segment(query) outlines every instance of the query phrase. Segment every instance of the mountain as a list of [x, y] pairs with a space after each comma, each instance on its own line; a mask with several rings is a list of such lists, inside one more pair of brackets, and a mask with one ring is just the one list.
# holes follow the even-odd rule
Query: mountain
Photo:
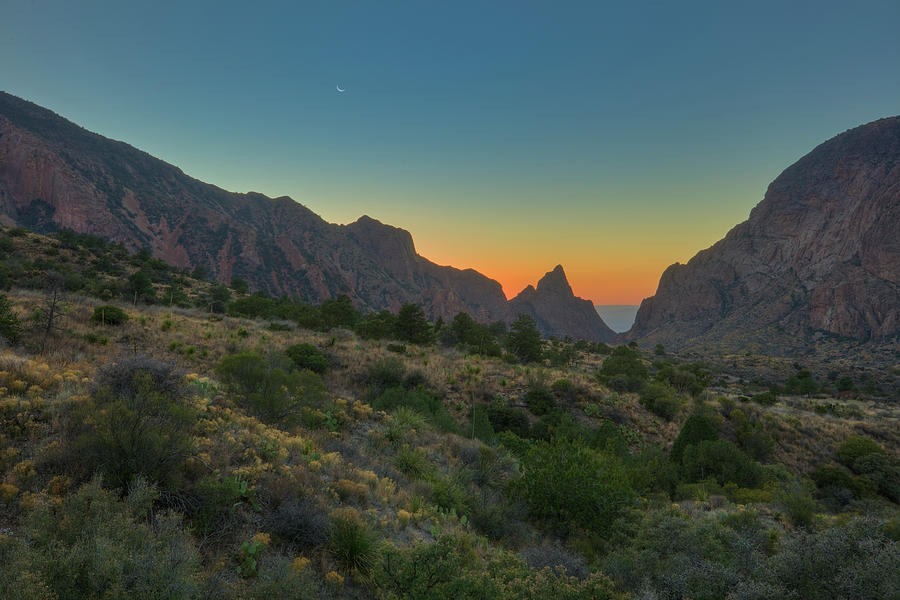
[[716, 347], [733, 350], [752, 349], [774, 352], [794, 351], [826, 339], [853, 340], [857, 342], [895, 343], [900, 335], [900, 117], [892, 117], [857, 127], [826, 141], [784, 171], [770, 185], [763, 200], [752, 210], [748, 220], [734, 227], [725, 238], [693, 257], [686, 265], [674, 264], [662, 274], [656, 294], [642, 302], [634, 325], [625, 338], [676, 348]]
[[[596, 341], [611, 342], [615, 340], [616, 333], [606, 325], [596, 312], [591, 302], [575, 296], [568, 282], [562, 266], [558, 264], [553, 270], [545, 274], [539, 281], [536, 288], [529, 285], [509, 302], [510, 317], [514, 319], [517, 314], [526, 314], [534, 318], [540, 330], [545, 334], [563, 338], [567, 335]], [[577, 331], [578, 335], [572, 335], [571, 331]]]
[[[273, 295], [294, 294], [314, 303], [345, 293], [363, 310], [397, 309], [406, 301], [422, 305], [430, 317], [447, 319], [464, 310], [480, 321], [508, 320], [509, 306], [499, 283], [473, 270], [439, 266], [417, 254], [410, 233], [365, 216], [348, 225], [333, 225], [288, 197], [269, 198], [258, 193], [235, 194], [187, 176], [181, 170], [127, 144], [94, 134], [35, 104], [0, 91], [0, 223], [48, 234], [64, 227], [82, 233], [92, 233], [135, 249], [148, 247], [154, 256], [181, 267], [205, 266], [215, 280], [226, 283], [236, 276]], [[559, 323], [555, 308], [542, 302], [539, 322], [554, 323], [554, 332], [583, 338], [582, 325]]]

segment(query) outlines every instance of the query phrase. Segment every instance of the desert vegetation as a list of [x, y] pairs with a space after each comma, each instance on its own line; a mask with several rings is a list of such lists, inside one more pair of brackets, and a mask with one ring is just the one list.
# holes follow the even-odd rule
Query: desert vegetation
[[10, 598], [636, 598], [706, 599], [895, 598], [900, 592], [900, 389], [896, 367], [868, 369], [750, 355], [682, 356], [660, 349], [541, 339], [531, 319], [484, 325], [463, 312], [447, 322], [430, 322], [419, 306], [362, 315], [344, 295], [317, 305], [255, 293], [242, 281], [218, 284], [91, 236], [62, 232], [51, 238], [8, 228], [0, 231], [0, 334], [5, 342], [0, 357], [0, 586]]

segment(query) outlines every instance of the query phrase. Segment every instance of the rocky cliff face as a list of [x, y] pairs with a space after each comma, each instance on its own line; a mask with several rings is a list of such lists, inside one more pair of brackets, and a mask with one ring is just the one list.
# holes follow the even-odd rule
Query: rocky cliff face
[[[617, 336], [603, 321], [590, 301], [578, 298], [574, 294], [568, 282], [562, 266], [558, 264], [554, 269], [543, 276], [535, 287], [529, 286], [509, 302], [509, 320], [514, 320], [518, 314], [526, 314], [534, 318], [540, 330], [547, 335], [563, 338], [567, 335], [594, 341], [613, 342]], [[579, 335], [572, 335], [572, 331], [580, 332]]]
[[[96, 234], [134, 249], [148, 247], [156, 257], [181, 267], [205, 266], [217, 281], [226, 282], [239, 275], [256, 288], [275, 294], [294, 294], [315, 303], [342, 293], [350, 296], [361, 310], [397, 309], [405, 302], [419, 303], [431, 317], [449, 319], [462, 310], [482, 321], [504, 320], [510, 312], [500, 284], [477, 272], [436, 265], [417, 254], [410, 234], [366, 216], [347, 226], [333, 225], [288, 197], [270, 198], [257, 193], [235, 194], [186, 176], [181, 170], [128, 145], [92, 133], [39, 106], [0, 92], [0, 222], [46, 233], [62, 228]], [[572, 337], [580, 337], [580, 324], [555, 326]]]
[[626, 337], [676, 348], [715, 346], [734, 350], [757, 349], [777, 352], [806, 346], [824, 337], [883, 342], [900, 336], [900, 116], [862, 125], [825, 142], [784, 171], [770, 186], [762, 202], [753, 209], [748, 220], [732, 229], [720, 242], [694, 256], [686, 265], [674, 264], [662, 274], [656, 294], [642, 303], [633, 327]]

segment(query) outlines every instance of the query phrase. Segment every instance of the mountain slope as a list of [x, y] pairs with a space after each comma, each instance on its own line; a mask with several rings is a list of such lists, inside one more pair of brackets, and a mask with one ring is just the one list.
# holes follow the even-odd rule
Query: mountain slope
[[[409, 233], [365, 216], [346, 226], [331, 224], [288, 197], [270, 198], [257, 193], [235, 194], [186, 176], [181, 170], [128, 145], [96, 135], [34, 104], [0, 92], [0, 224], [22, 226], [44, 234], [64, 227], [82, 233], [96, 234], [134, 249], [148, 247], [154, 256], [181, 267], [204, 266], [217, 281], [226, 282], [237, 276], [272, 294], [295, 294], [315, 304], [338, 294], [348, 294], [361, 309], [396, 309], [406, 301], [422, 305], [431, 317], [449, 318], [463, 310], [482, 321], [505, 320], [508, 314], [507, 301], [499, 283], [477, 272], [436, 265], [417, 254]], [[561, 325], [567, 336], [580, 337], [579, 328]]]
[[857, 340], [883, 342], [900, 335], [900, 116], [862, 125], [826, 141], [784, 171], [769, 187], [764, 199], [753, 209], [748, 220], [734, 227], [721, 241], [694, 256], [686, 265], [674, 264], [663, 273], [656, 294], [642, 303], [633, 327], [626, 337], [678, 348], [713, 346], [738, 350], [747, 345], [774, 352], [803, 347], [828, 335]]
[[545, 274], [538, 283], [536, 288], [529, 285], [518, 295], [509, 302], [510, 317], [514, 319], [517, 314], [526, 314], [534, 318], [540, 330], [546, 334], [562, 338], [574, 331], [581, 333], [574, 336], [595, 341], [613, 342], [617, 334], [605, 324], [594, 308], [591, 302], [575, 297], [561, 265], [557, 265], [553, 270]]

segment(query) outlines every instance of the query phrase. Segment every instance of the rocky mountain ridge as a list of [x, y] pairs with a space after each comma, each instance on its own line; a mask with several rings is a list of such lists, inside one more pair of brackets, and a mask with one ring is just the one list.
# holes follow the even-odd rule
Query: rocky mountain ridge
[[662, 274], [656, 294], [644, 300], [627, 339], [679, 349], [716, 348], [735, 351], [752, 350], [780, 353], [807, 348], [826, 338], [896, 344], [900, 333], [900, 117], [892, 117], [857, 127], [826, 141], [792, 165], [770, 184], [763, 200], [752, 210], [748, 220], [734, 227], [725, 237], [684, 264], [673, 264]]
[[66, 227], [80, 233], [92, 233], [135, 249], [147, 246], [154, 256], [181, 267], [204, 266], [217, 281], [226, 282], [238, 276], [273, 295], [293, 294], [314, 303], [345, 293], [363, 310], [397, 309], [406, 301], [422, 305], [430, 317], [448, 319], [463, 310], [482, 322], [515, 319], [516, 306], [532, 312], [545, 334], [611, 341], [601, 318], [566, 323], [566, 315], [580, 314], [582, 301], [570, 293], [552, 293], [555, 302], [508, 303], [499, 283], [475, 271], [438, 265], [417, 254], [410, 233], [365, 216], [348, 225], [333, 225], [288, 197], [269, 198], [259, 193], [233, 193], [186, 176], [181, 170], [127, 144], [92, 133], [35, 104], [0, 91], [0, 223], [47, 233]]

